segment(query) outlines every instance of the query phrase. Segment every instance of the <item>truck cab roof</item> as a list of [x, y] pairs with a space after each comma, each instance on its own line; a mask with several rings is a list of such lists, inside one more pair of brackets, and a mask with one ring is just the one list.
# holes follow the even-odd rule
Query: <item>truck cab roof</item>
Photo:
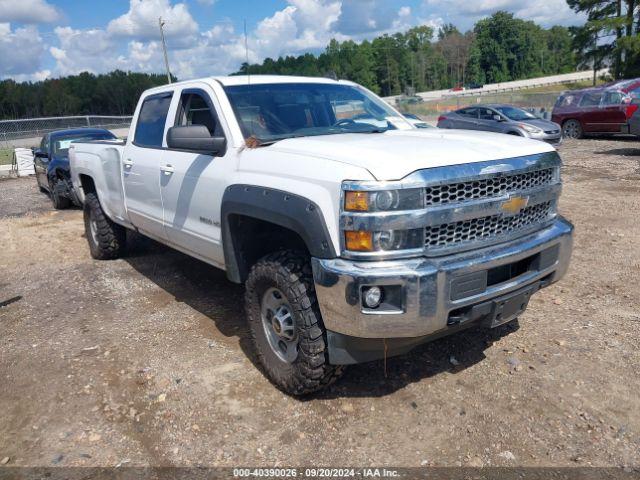
[[217, 76], [192, 79], [163, 85], [149, 89], [144, 93], [155, 93], [165, 91], [171, 87], [190, 85], [196, 83], [209, 83], [216, 82], [224, 87], [254, 84], [279, 84], [294, 83], [353, 84], [353, 82], [346, 80], [336, 80], [324, 77], [287, 76], [283, 75], [239, 75], [235, 76]]

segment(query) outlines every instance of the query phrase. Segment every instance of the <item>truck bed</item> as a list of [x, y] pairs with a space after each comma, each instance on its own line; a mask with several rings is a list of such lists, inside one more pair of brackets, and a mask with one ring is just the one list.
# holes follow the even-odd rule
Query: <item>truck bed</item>
[[122, 178], [122, 157], [125, 146], [125, 140], [96, 140], [98, 141], [74, 142], [71, 146], [69, 152], [72, 182], [81, 202], [84, 202], [85, 194], [82, 179], [82, 174], [92, 178], [102, 207], [106, 214], [114, 221], [126, 226], [131, 226], [125, 208]]

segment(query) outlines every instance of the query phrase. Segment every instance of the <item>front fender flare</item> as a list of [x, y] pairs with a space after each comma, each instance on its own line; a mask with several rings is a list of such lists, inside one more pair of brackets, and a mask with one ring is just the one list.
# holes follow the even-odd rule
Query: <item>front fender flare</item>
[[235, 215], [241, 215], [272, 223], [296, 232], [302, 239], [313, 257], [322, 258], [333, 258], [337, 256], [321, 210], [314, 202], [304, 197], [279, 190], [263, 187], [239, 184], [228, 186], [223, 195], [221, 210], [221, 223], [223, 246], [227, 275], [230, 280], [239, 283], [244, 281], [242, 273], [244, 269], [230, 226], [230, 216]]

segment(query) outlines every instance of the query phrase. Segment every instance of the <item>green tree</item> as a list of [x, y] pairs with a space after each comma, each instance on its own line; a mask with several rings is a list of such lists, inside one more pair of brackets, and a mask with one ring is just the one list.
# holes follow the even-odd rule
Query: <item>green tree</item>
[[[583, 12], [587, 14], [587, 22], [582, 26], [572, 28], [574, 46], [578, 53], [581, 65], [588, 66], [596, 70], [605, 64], [610, 64], [612, 68], [612, 73], [615, 78], [622, 78], [640, 73], [640, 1], [636, 0], [567, 0], [567, 4], [576, 12]], [[637, 13], [638, 21], [634, 24], [634, 18]]]
[[86, 72], [71, 76], [37, 82], [29, 82], [17, 83], [12, 80], [0, 81], [0, 119], [9, 119], [48, 116], [77, 115], [131, 115], [134, 110], [140, 95], [146, 89], [166, 83], [166, 76], [159, 74], [152, 74], [115, 71], [106, 74], [96, 75]]

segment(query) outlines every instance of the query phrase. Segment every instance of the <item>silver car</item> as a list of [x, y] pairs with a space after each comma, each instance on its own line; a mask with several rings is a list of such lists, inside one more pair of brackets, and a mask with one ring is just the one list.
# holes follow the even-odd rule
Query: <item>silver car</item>
[[520, 108], [502, 104], [482, 104], [468, 107], [438, 117], [438, 128], [444, 128], [488, 131], [521, 136], [544, 141], [554, 144], [559, 144], [562, 140], [561, 127], [556, 123], [542, 119]]

